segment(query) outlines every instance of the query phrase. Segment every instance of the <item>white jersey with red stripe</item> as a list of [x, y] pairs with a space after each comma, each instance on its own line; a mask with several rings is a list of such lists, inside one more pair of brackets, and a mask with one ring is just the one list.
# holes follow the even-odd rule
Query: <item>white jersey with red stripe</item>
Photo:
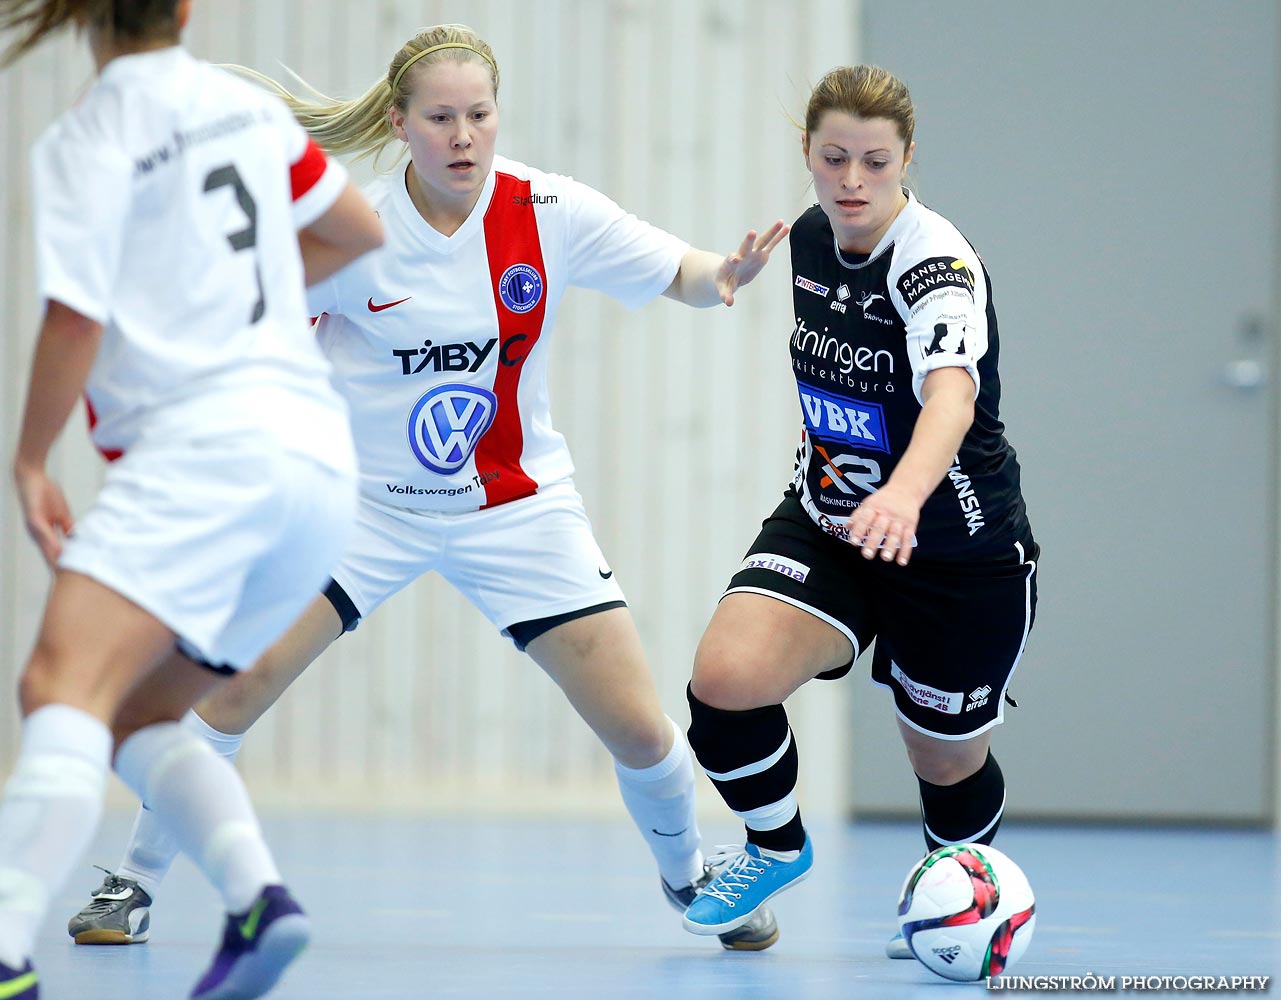
[[95, 441], [104, 452], [119, 452], [145, 434], [171, 437], [245, 430], [275, 433], [292, 449], [326, 461], [327, 428], [340, 435], [346, 407], [327, 381], [328, 367], [309, 329], [297, 232], [331, 208], [346, 183], [346, 171], [312, 143], [279, 100], [175, 47], [112, 59], [79, 103], [48, 128], [33, 150], [38, 287], [43, 300], [62, 303], [103, 326], [103, 339], [86, 387]]
[[348, 399], [359, 458], [362, 494], [381, 504], [430, 511], [468, 511], [508, 502], [570, 477], [574, 468], [564, 439], [551, 425], [546, 375], [554, 313], [568, 285], [597, 289], [636, 309], [668, 288], [689, 245], [627, 213], [602, 194], [576, 181], [497, 156], [475, 207], [459, 230], [447, 238], [424, 221], [409, 198], [402, 170], [382, 178], [365, 191], [384, 221], [386, 245], [311, 289], [310, 302], [322, 345], [335, 370], [336, 385]]

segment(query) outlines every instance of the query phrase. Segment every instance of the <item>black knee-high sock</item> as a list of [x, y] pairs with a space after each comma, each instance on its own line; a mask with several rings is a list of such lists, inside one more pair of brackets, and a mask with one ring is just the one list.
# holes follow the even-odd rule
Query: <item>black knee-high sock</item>
[[932, 784], [918, 777], [923, 828], [928, 851], [932, 851], [942, 846], [964, 843], [991, 843], [999, 827], [1005, 802], [1005, 784], [1001, 769], [990, 752], [979, 771], [953, 785], [943, 786]]
[[691, 726], [688, 733], [691, 749], [730, 809], [745, 822], [748, 841], [768, 850], [783, 851], [801, 850], [805, 842], [805, 832], [795, 797], [798, 769], [798, 755], [782, 704], [743, 711], [729, 711], [710, 707], [686, 689], [691, 711]]

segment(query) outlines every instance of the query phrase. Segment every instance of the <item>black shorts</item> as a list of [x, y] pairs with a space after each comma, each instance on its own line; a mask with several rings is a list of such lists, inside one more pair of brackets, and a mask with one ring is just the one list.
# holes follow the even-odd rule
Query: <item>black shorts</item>
[[899, 717], [919, 732], [945, 739], [970, 738], [1003, 721], [1003, 698], [1035, 618], [1037, 545], [1030, 536], [1010, 543], [1008, 554], [971, 562], [911, 560], [906, 567], [876, 559], [863, 559], [858, 548], [826, 534], [810, 520], [791, 491], [766, 521], [725, 593], [757, 593], [773, 597], [811, 613], [848, 636], [855, 650], [850, 664], [818, 676], [828, 679], [844, 676], [861, 653], [876, 639], [871, 671], [873, 681], [892, 689]]

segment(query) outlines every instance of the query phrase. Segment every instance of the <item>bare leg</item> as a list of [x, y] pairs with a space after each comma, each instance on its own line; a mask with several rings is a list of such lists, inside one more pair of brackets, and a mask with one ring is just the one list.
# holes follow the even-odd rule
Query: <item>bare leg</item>
[[58, 571], [35, 647], [21, 680], [20, 695], [25, 718], [22, 753], [0, 804], [0, 960], [19, 968], [30, 951], [50, 896], [61, 886], [96, 831], [112, 742], [109, 726], [121, 701], [142, 675], [162, 659], [175, 640], [171, 632], [146, 611], [91, 578], [76, 573]]
[[671, 887], [686, 887], [702, 875], [701, 839], [694, 814], [694, 775], [688, 749], [678, 727], [663, 713], [630, 612], [622, 608], [601, 612], [560, 625], [529, 643], [528, 652], [562, 689], [573, 706], [615, 758], [615, 766], [625, 804], [654, 855], [665, 882]]
[[[201, 737], [219, 756], [231, 762], [239, 749], [241, 736], [342, 632], [341, 618], [323, 595], [312, 602], [292, 628], [258, 660], [253, 668], [225, 681], [199, 703], [183, 721], [184, 726]], [[167, 828], [145, 805], [139, 811], [127, 845], [117, 868], [117, 874], [138, 883], [152, 899], [180, 849]], [[121, 709], [118, 730], [125, 735], [153, 722], [176, 718], [171, 704], [160, 710], [155, 692], [146, 692], [140, 697], [131, 697]], [[117, 942], [120, 934], [92, 935], [82, 943]], [[171, 662], [177, 664], [186, 659], [174, 653]]]
[[758, 594], [731, 594], [722, 599], [700, 643], [690, 686], [692, 721], [689, 740], [699, 760], [730, 808], [745, 822], [749, 842], [789, 860], [806, 842], [795, 792], [799, 757], [783, 704], [795, 690], [821, 672], [846, 664], [854, 652], [848, 637], [826, 622], [785, 602]]

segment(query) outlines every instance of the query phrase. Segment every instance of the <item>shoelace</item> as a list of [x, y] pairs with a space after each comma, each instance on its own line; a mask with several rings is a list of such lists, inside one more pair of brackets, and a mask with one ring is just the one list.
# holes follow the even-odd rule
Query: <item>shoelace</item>
[[738, 845], [718, 845], [717, 852], [706, 859], [708, 864], [721, 869], [713, 880], [699, 892], [723, 901], [730, 907], [736, 906], [734, 901], [742, 897], [742, 893], [733, 890], [749, 888], [769, 866], [769, 860], [755, 858]]
[[125, 890], [133, 891], [134, 887], [126, 880], [107, 869], [94, 865], [94, 867], [104, 872], [107, 876], [99, 889], [92, 894], [92, 901], [86, 909], [96, 912], [108, 910], [123, 900], [102, 897], [112, 894], [120, 893]]

